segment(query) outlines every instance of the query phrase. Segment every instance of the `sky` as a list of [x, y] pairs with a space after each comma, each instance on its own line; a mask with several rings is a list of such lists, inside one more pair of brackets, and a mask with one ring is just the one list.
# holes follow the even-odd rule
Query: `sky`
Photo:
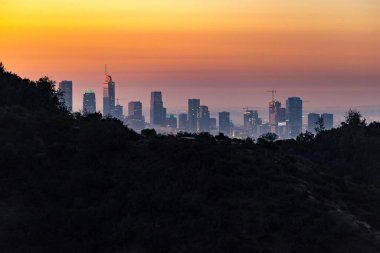
[[284, 103], [288, 96], [299, 96], [305, 100], [305, 113], [330, 111], [340, 115], [350, 108], [359, 108], [370, 120], [380, 120], [380, 1], [375, 0], [158, 0], [54, 0], [0, 0], [0, 60], [8, 70], [33, 80], [46, 75], [58, 82], [62, 80], [72, 80], [74, 84], [74, 109], [81, 110], [83, 90], [92, 89], [96, 92], [98, 109], [102, 108], [102, 84], [104, 77], [104, 65], [108, 64], [108, 71], [116, 83], [116, 95], [125, 107], [129, 101], [143, 101], [145, 112], [149, 105], [150, 91], [161, 89], [168, 112], [186, 112], [187, 98], [200, 98], [202, 104], [208, 105], [214, 114], [221, 110], [230, 110], [235, 115], [237, 121], [241, 121], [242, 107], [257, 107], [265, 115], [271, 95], [266, 90], [277, 89], [277, 99]]

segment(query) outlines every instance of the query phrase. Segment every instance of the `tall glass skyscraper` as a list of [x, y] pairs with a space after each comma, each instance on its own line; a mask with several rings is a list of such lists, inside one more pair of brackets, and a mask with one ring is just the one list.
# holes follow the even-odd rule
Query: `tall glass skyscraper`
[[72, 81], [65, 81], [67, 80], [59, 82], [59, 89], [62, 93], [62, 99], [61, 101], [71, 113], [72, 111], [72, 105], [73, 107], [72, 98]]
[[312, 133], [315, 133], [315, 128], [317, 127], [317, 123], [320, 117], [321, 116], [317, 113], [309, 113], [308, 116], [308, 131]]
[[103, 85], [103, 116], [114, 116], [115, 110], [115, 84], [112, 80], [112, 78], [111, 76], [106, 74], [105, 77]]
[[208, 132], [210, 129], [210, 112], [207, 106], [201, 105], [199, 111], [199, 124], [198, 131], [204, 132]]
[[333, 114], [329, 113], [323, 113], [321, 116], [323, 120], [324, 124], [325, 130], [331, 130], [333, 127], [334, 121], [333, 123], [334, 119]]
[[200, 129], [198, 129], [199, 125], [199, 121], [200, 115], [199, 116], [200, 106], [200, 99], [189, 99], [188, 102], [188, 130], [191, 132], [196, 132]]
[[94, 91], [90, 90], [85, 90], [85, 92], [83, 96], [83, 113], [86, 114], [91, 114], [96, 112], [96, 99]]
[[219, 112], [219, 132], [224, 134], [227, 135], [231, 135], [232, 131], [232, 125], [230, 119], [230, 113], [228, 112]]
[[288, 131], [289, 129], [289, 136], [290, 138], [294, 138], [298, 136], [302, 131], [302, 109], [303, 103], [300, 97], [289, 97], [286, 102], [286, 113], [289, 126]]
[[150, 111], [150, 123], [153, 125], [159, 126], [163, 126], [165, 124], [164, 111], [162, 96], [162, 93], [159, 91], [153, 91], [155, 92], [151, 92]]

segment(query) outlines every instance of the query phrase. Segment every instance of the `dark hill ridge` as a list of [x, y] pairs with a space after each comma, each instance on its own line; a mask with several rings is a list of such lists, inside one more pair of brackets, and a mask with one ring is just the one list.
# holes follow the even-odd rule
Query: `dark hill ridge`
[[[215, 138], [205, 134], [191, 136], [158, 136], [148, 131], [140, 135], [125, 127], [117, 120], [101, 119], [100, 115], [81, 116], [69, 114], [58, 106], [55, 92], [51, 91], [41, 95], [47, 103], [33, 102], [35, 97], [31, 97], [28, 105], [18, 99], [1, 102], [0, 113], [0, 214], [0, 247], [3, 252], [245, 252], [380, 252], [379, 228], [380, 194], [378, 187], [352, 183], [349, 178], [336, 176], [332, 163], [322, 162], [316, 163], [311, 156], [301, 154], [303, 145], [314, 146], [318, 138], [307, 144], [296, 142], [254, 144], [250, 141], [231, 140], [220, 136]], [[20, 89], [33, 94], [39, 86], [52, 87], [51, 81], [46, 78], [36, 83], [20, 79], [15, 75], [0, 71], [0, 98], [3, 94], [16, 97]]]

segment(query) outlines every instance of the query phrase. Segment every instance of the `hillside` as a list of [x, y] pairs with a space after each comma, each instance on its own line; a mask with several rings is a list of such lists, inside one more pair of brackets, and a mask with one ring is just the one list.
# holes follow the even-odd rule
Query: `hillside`
[[[142, 136], [125, 127], [117, 120], [103, 119], [97, 114], [84, 117], [78, 114], [71, 115], [59, 106], [53, 83], [46, 77], [34, 83], [0, 69], [0, 113], [0, 201], [0, 248], [5, 252], [234, 252], [380, 252], [380, 190], [360, 179], [353, 182], [348, 176], [349, 171], [339, 173], [340, 161], [347, 156], [346, 151], [330, 144], [331, 138], [324, 137], [334, 132], [327, 132], [307, 143], [292, 141], [277, 143], [232, 140], [221, 136], [213, 137], [203, 133], [187, 139], [182, 136], [161, 136], [146, 130]], [[334, 152], [341, 152], [342, 156], [332, 160], [323, 154], [318, 162], [318, 147], [331, 146]], [[369, 130], [372, 136], [363, 135], [363, 144], [380, 139], [380, 132]], [[368, 149], [369, 154], [374, 160], [379, 149]], [[370, 129], [377, 126], [363, 126], [359, 129]], [[343, 145], [354, 153], [353, 146]]]

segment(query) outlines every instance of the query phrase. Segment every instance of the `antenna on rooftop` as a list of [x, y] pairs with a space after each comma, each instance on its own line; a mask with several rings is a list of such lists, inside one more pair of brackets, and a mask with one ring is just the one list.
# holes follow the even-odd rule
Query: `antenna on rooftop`
[[105, 64], [105, 75], [107, 75], [107, 64]]

